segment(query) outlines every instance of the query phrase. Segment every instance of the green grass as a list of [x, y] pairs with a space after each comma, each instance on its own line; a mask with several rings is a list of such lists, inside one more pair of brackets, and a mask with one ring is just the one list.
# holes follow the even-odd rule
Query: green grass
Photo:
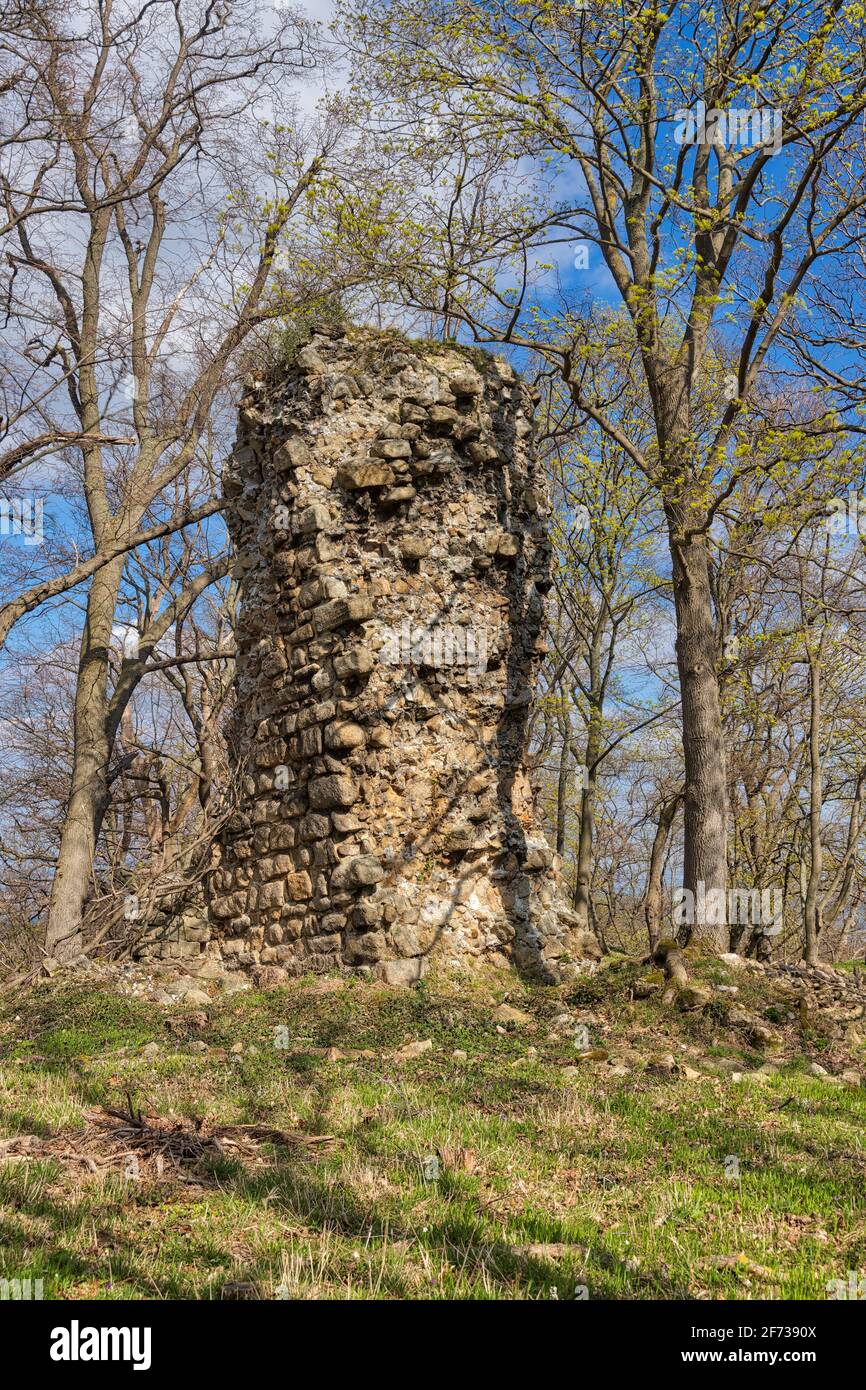
[[67, 986], [62, 986], [54, 991], [43, 990], [35, 1009], [25, 1007], [19, 1038], [11, 1047], [11, 1056], [18, 1057], [36, 1055], [47, 1061], [68, 1061], [82, 1055], [103, 1053], [124, 1046], [135, 1046], [163, 1037], [164, 1029], [160, 1013], [148, 1004], [127, 997]]
[[[0, 1015], [0, 1133], [50, 1139], [50, 1156], [0, 1158], [0, 1277], [43, 1279], [46, 1298], [216, 1299], [227, 1281], [253, 1282], [264, 1297], [417, 1298], [572, 1298], [583, 1285], [591, 1298], [824, 1298], [827, 1281], [866, 1267], [866, 1092], [813, 1079], [789, 1047], [778, 1074], [735, 1083], [725, 1076], [667, 1078], [644, 1071], [646, 1057], [671, 1050], [686, 1063], [727, 1052], [749, 1067], [763, 1060], [726, 1031], [718, 1018], [674, 1015], [656, 999], [630, 1002], [634, 966], [616, 966], [574, 986], [535, 992], [512, 986], [507, 1000], [532, 1014], [534, 1024], [500, 1033], [490, 1014], [512, 981], [436, 978], [415, 990], [397, 991], [358, 982], [299, 981], [287, 988], [229, 999], [201, 1014], [131, 1001], [100, 990], [51, 986], [3, 1003]], [[118, 1164], [94, 1172], [69, 1157], [85, 1132], [84, 1112], [100, 1104], [125, 1105], [126, 1094], [149, 1113], [226, 1123], [261, 1123], [334, 1138], [333, 1147], [286, 1150], [265, 1146], [254, 1165], [231, 1159], [126, 1182]], [[591, 1017], [591, 1040], [627, 1064], [627, 1076], [613, 1076], [605, 1063], [581, 1063], [574, 1078], [562, 1074], [577, 1059], [570, 1035], [548, 1038], [551, 1020], [564, 1012]], [[434, 1049], [401, 1065], [392, 1053], [405, 1042], [430, 1038]], [[439, 1151], [439, 1180], [426, 1181], [421, 1161]], [[331, 1060], [329, 1048], [373, 1054]], [[749, 1008], [763, 1001], [744, 983]]]

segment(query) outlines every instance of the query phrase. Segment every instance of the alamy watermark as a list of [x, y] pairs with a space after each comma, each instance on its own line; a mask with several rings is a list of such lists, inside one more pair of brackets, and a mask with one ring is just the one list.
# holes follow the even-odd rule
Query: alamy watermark
[[708, 108], [703, 100], [699, 100], [694, 109], [680, 108], [675, 111], [674, 141], [678, 145], [698, 145], [709, 144], [720, 145], [726, 148], [738, 145], [745, 147], [771, 148], [777, 154], [782, 146], [782, 114], [780, 109], [771, 107], [731, 108], [724, 109]]
[[835, 1300], [866, 1300], [866, 1276], [856, 1270], [848, 1270], [847, 1275], [847, 1280], [837, 1279], [828, 1280], [825, 1286], [829, 1298]]
[[0, 536], [23, 536], [25, 545], [33, 546], [42, 544], [44, 539], [43, 520], [43, 502], [41, 498], [24, 497], [12, 499], [0, 498]]
[[743, 925], [762, 926], [764, 936], [774, 936], [780, 934], [783, 924], [784, 900], [783, 891], [777, 888], [761, 889], [753, 888], [707, 889], [703, 880], [698, 880], [696, 892], [686, 888], [675, 889], [673, 896], [673, 922], [676, 927], [684, 925]]
[[14, 1279], [0, 1278], [0, 1301], [42, 1301], [44, 1296], [43, 1290], [44, 1284], [42, 1279], [28, 1279]]
[[413, 626], [407, 618], [399, 627], [387, 627], [383, 628], [384, 642], [379, 654], [381, 660], [388, 665], [408, 665], [435, 667], [464, 667], [473, 675], [482, 675], [487, 671], [488, 649], [488, 634], [486, 629], [459, 625]]
[[76, 1318], [67, 1326], [58, 1326], [51, 1331], [50, 1360], [57, 1362], [131, 1362], [134, 1371], [149, 1369], [151, 1364], [152, 1329], [148, 1327], [100, 1327], [82, 1326]]
[[851, 489], [845, 496], [830, 499], [828, 503], [828, 513], [824, 518], [825, 527], [831, 536], [866, 536], [866, 495], [861, 495]]

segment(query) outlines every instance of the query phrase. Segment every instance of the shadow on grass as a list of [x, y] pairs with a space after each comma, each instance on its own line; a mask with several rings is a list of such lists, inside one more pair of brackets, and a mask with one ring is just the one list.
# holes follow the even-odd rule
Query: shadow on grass
[[[436, 1194], [446, 1210], [409, 1219], [397, 1202], [371, 1200], [334, 1167], [335, 1160], [293, 1157], [265, 1170], [246, 1170], [238, 1161], [210, 1167], [208, 1176], [217, 1186], [190, 1194], [194, 1206], [206, 1201], [211, 1220], [205, 1236], [190, 1227], [183, 1188], [158, 1182], [131, 1190], [111, 1181], [66, 1192], [56, 1190], [59, 1164], [17, 1165], [0, 1179], [3, 1276], [43, 1278], [47, 1298], [63, 1297], [193, 1299], [218, 1297], [221, 1285], [235, 1278], [253, 1282], [264, 1292], [279, 1284], [281, 1264], [289, 1248], [300, 1266], [319, 1271], [300, 1280], [321, 1284], [320, 1295], [398, 1298], [573, 1298], [582, 1284], [593, 1298], [689, 1298], [689, 1291], [659, 1271], [639, 1276], [608, 1248], [591, 1222], [578, 1241], [569, 1225], [543, 1213], [522, 1212], [509, 1221], [517, 1233], [511, 1240], [486, 1215], [473, 1192], [473, 1180], [445, 1174]], [[370, 1265], [366, 1276], [357, 1262], [360, 1248]], [[244, 1214], [239, 1241], [238, 1204]], [[257, 1228], [255, 1209], [261, 1209], [263, 1224]]]
[[[636, 1276], [625, 1261], [608, 1249], [593, 1222], [589, 1235], [579, 1241], [567, 1224], [545, 1214], [522, 1213], [512, 1221], [520, 1230], [519, 1244], [493, 1232], [466, 1179], [445, 1175], [438, 1184], [438, 1196], [449, 1208], [444, 1216], [429, 1218], [425, 1224], [407, 1220], [396, 1207], [369, 1200], [343, 1179], [335, 1181], [334, 1175], [308, 1168], [265, 1175], [243, 1173], [236, 1178], [233, 1190], [247, 1203], [267, 1202], [269, 1208], [290, 1212], [319, 1233], [334, 1232], [350, 1240], [409, 1245], [432, 1259], [457, 1283], [468, 1280], [508, 1297], [574, 1297], [578, 1285], [588, 1285], [590, 1296], [597, 1298], [689, 1298], [689, 1291], [658, 1272]], [[543, 1247], [559, 1246], [555, 1259], [548, 1257]]]

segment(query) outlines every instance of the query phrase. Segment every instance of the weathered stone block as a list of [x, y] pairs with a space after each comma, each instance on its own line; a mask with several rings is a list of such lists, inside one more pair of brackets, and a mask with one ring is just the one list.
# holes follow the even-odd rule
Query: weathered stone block
[[354, 804], [358, 796], [358, 786], [352, 778], [344, 775], [333, 775], [312, 780], [308, 788], [309, 802], [312, 810], [327, 810], [333, 808], [347, 808]]
[[313, 608], [312, 615], [313, 626], [316, 632], [322, 633], [344, 625], [364, 622], [373, 616], [373, 607], [367, 596], [354, 596], [349, 598], [332, 601]]
[[335, 657], [334, 662], [335, 674], [341, 679], [346, 679], [353, 676], [363, 676], [370, 672], [374, 663], [373, 653], [367, 647], [359, 647], [352, 650], [347, 651]]
[[[336, 485], [350, 491], [389, 486], [394, 480], [394, 472], [386, 463], [362, 462], [343, 467], [336, 473]], [[410, 454], [412, 449], [407, 443], [406, 448]]]
[[312, 892], [312, 883], [309, 874], [305, 871], [289, 874], [286, 880], [286, 894], [291, 901], [296, 902], [308, 899]]
[[325, 814], [312, 813], [306, 816], [301, 823], [299, 829], [300, 838], [302, 842], [310, 842], [326, 838], [331, 833], [331, 818]]
[[372, 962], [384, 960], [393, 955], [393, 951], [384, 932], [378, 931], [371, 931], [358, 936], [351, 944], [350, 949], [353, 962], [357, 963], [365, 961]]
[[301, 586], [298, 592], [298, 600], [301, 607], [306, 609], [327, 601], [344, 599], [347, 595], [347, 591], [345, 583], [333, 576], [324, 576]]
[[423, 957], [408, 959], [401, 959], [383, 962], [377, 968], [377, 973], [382, 980], [389, 985], [402, 986], [409, 986], [417, 983], [425, 975], [427, 968], [427, 959]]
[[331, 875], [330, 886], [333, 891], [366, 887], [379, 882], [384, 876], [384, 870], [375, 856], [365, 855], [344, 859], [338, 864]]
[[364, 729], [356, 723], [346, 721], [329, 725], [325, 732], [325, 745], [329, 750], [339, 753], [346, 753], [365, 746], [366, 742], [366, 734]]
[[274, 453], [274, 466], [280, 472], [301, 467], [308, 467], [312, 465], [313, 458], [307, 445], [300, 436], [293, 436], [286, 440]]
[[371, 455], [385, 460], [392, 460], [407, 459], [411, 457], [411, 446], [409, 442], [403, 439], [388, 439], [375, 442], [371, 448]]
[[296, 534], [306, 535], [327, 529], [331, 522], [331, 518], [327, 508], [321, 504], [311, 504], [295, 515], [293, 528]]
[[282, 880], [261, 883], [256, 891], [255, 906], [257, 911], [261, 911], [281, 907], [285, 897], [285, 885]]

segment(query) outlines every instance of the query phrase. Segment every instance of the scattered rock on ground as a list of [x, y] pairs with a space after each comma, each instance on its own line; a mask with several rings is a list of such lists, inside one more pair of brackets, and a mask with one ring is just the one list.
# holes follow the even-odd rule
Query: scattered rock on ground
[[660, 1075], [673, 1075], [676, 1071], [676, 1061], [672, 1053], [657, 1053], [650, 1055], [647, 1064], [647, 1071], [653, 1074]]
[[433, 1044], [431, 1039], [410, 1042], [399, 1049], [394, 1055], [394, 1060], [401, 1062], [414, 1059], [433, 1049]]
[[513, 1024], [519, 1026], [525, 1026], [535, 1022], [531, 1014], [507, 1004], [503, 1003], [494, 1010], [492, 1017], [498, 1023], [504, 1025]]

